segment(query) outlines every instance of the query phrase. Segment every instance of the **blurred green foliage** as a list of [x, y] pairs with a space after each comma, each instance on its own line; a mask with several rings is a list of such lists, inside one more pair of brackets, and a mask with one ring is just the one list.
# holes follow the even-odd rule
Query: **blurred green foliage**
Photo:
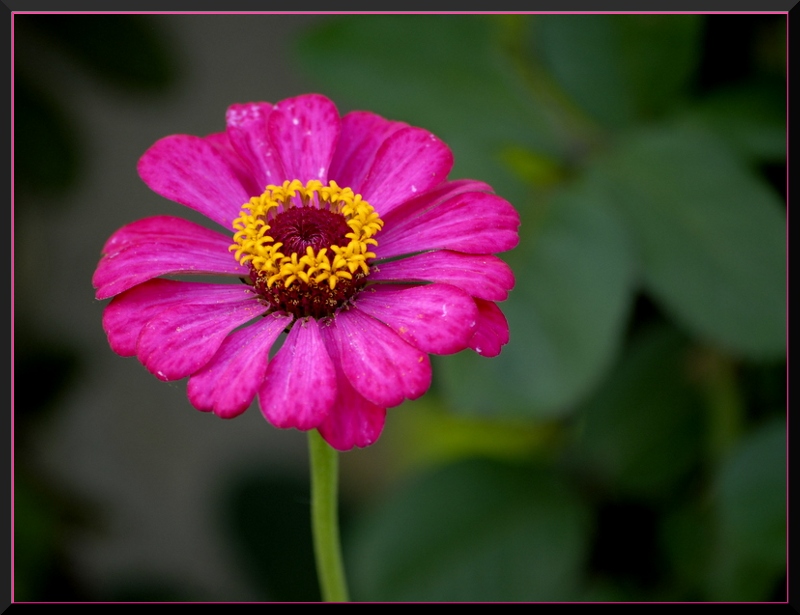
[[567, 600], [575, 595], [588, 545], [590, 517], [586, 506], [560, 476], [535, 465], [514, 466], [496, 462], [471, 460], [453, 464], [421, 477], [400, 489], [365, 521], [351, 553], [350, 580], [359, 599], [374, 601], [496, 601]]
[[677, 331], [665, 326], [660, 326], [637, 335], [619, 363], [593, 396], [578, 411], [579, 427], [572, 443], [571, 457], [586, 481], [617, 496], [643, 500], [660, 500], [671, 497], [696, 464], [702, 445], [704, 423], [700, 396], [692, 386], [686, 368], [687, 342]]
[[[616, 15], [392, 16], [334, 17], [310, 31], [296, 47], [306, 69], [343, 109], [366, 109], [431, 130], [449, 144], [457, 159], [452, 176], [485, 180], [518, 208], [522, 221], [520, 247], [504, 256], [516, 272], [516, 287], [502, 307], [510, 324], [511, 343], [491, 361], [467, 352], [436, 361], [434, 388], [425, 403], [389, 418], [410, 423], [396, 452], [417, 451], [423, 466], [353, 524], [348, 553], [354, 598], [371, 600], [783, 600], [786, 538], [785, 493], [786, 222], [785, 218], [786, 80], [779, 49], [785, 49], [785, 16]], [[506, 429], [516, 429], [507, 452], [495, 440]], [[456, 419], [442, 420], [444, 408]]]

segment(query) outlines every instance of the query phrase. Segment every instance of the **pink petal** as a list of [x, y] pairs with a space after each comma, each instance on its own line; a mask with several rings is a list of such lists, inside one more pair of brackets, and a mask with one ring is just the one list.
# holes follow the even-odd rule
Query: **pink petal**
[[448, 147], [430, 132], [414, 127], [407, 127], [396, 132], [387, 138], [380, 147], [361, 189], [362, 197], [371, 204], [380, 216], [384, 216], [397, 206], [445, 181], [453, 163], [453, 157]]
[[486, 254], [501, 252], [514, 248], [518, 243], [519, 215], [511, 205], [499, 196], [480, 192], [469, 192], [451, 198], [429, 210], [390, 223], [384, 219], [385, 227], [376, 238], [379, 244], [374, 251], [379, 259], [429, 250], [446, 249], [470, 253]]
[[203, 367], [189, 378], [187, 389], [188, 398], [194, 407], [202, 411], [211, 411], [223, 418], [232, 418], [239, 415], [249, 407], [264, 379], [266, 373], [270, 348], [280, 334], [292, 321], [292, 317], [286, 314], [274, 313], [264, 317], [251, 326], [236, 331], [226, 338], [213, 358]]
[[229, 107], [226, 114], [227, 128], [227, 133], [233, 146], [242, 159], [246, 161], [259, 189], [255, 194], [261, 194], [268, 184], [280, 185], [287, 178], [279, 157], [268, 136], [267, 125], [268, 120], [274, 106], [270, 103], [260, 103], [234, 104]]
[[222, 156], [228, 165], [235, 174], [248, 194], [253, 195], [261, 194], [264, 188], [262, 184], [255, 179], [255, 175], [248, 164], [241, 158], [234, 148], [226, 132], [208, 134], [205, 138], [206, 142], [212, 145]]
[[406, 123], [390, 121], [370, 112], [357, 111], [346, 114], [341, 121], [341, 135], [332, 160], [329, 174], [329, 178], [335, 180], [341, 187], [350, 187], [354, 192], [359, 193], [364, 179], [374, 160], [380, 146], [390, 135], [407, 126]]
[[183, 304], [166, 309], [149, 321], [140, 334], [137, 347], [137, 356], [144, 366], [159, 379], [167, 381], [180, 379], [195, 372], [206, 364], [214, 355], [230, 331], [265, 312], [267, 308], [254, 299], [247, 299], [239, 303], [209, 304]]
[[161, 215], [142, 219], [124, 226], [111, 235], [102, 248], [102, 253], [107, 254], [119, 251], [132, 245], [157, 241], [161, 239], [184, 241], [192, 243], [203, 242], [215, 245], [232, 244], [232, 235], [226, 235], [179, 217]]
[[455, 196], [470, 192], [480, 192], [493, 193], [492, 188], [487, 184], [474, 180], [463, 179], [459, 180], [446, 181], [395, 208], [387, 214], [381, 214], [382, 218], [387, 225], [392, 226], [398, 224], [407, 218], [418, 216]]
[[281, 348], [267, 367], [266, 377], [259, 391], [259, 402], [264, 415], [270, 423], [280, 428], [296, 428], [302, 430], [314, 429], [327, 417], [336, 398], [336, 379], [334, 366], [322, 340], [317, 321], [311, 317], [295, 323]]
[[472, 298], [462, 290], [448, 284], [434, 284], [423, 286], [401, 288], [384, 285], [372, 286], [360, 293], [355, 304], [363, 312], [387, 324], [405, 341], [424, 352], [439, 354], [451, 354], [466, 349], [477, 325], [478, 311]]
[[[487, 184], [473, 180], [457, 180], [453, 181], [446, 181], [423, 194], [397, 207], [387, 214], [382, 216], [385, 224], [384, 229], [390, 228], [402, 224], [406, 219], [415, 218], [433, 209], [453, 197], [470, 192], [481, 192], [492, 193], [491, 187]], [[372, 250], [381, 258], [383, 231], [377, 235], [379, 245]]]
[[337, 388], [336, 399], [327, 418], [319, 425], [318, 430], [325, 440], [335, 449], [345, 451], [357, 446], [362, 448], [371, 445], [380, 437], [385, 421], [386, 409], [368, 401], [353, 388], [341, 368], [342, 361], [335, 338], [331, 335], [330, 328], [323, 326], [321, 330], [322, 336], [336, 370]]
[[103, 248], [105, 254], [101, 259], [91, 281], [97, 289], [96, 296], [100, 300], [113, 296], [145, 281], [163, 275], [209, 273], [245, 277], [249, 276], [249, 270], [238, 263], [228, 249], [232, 242], [232, 238], [183, 219], [167, 216], [158, 216], [141, 220], [125, 226], [112, 235]]
[[298, 179], [304, 183], [312, 179], [316, 179], [326, 183], [330, 164], [339, 134], [340, 121], [337, 109], [331, 101], [321, 95], [311, 94], [282, 101], [275, 106], [267, 121], [268, 134], [280, 157], [287, 179]]
[[214, 145], [199, 137], [188, 135], [173, 135], [160, 139], [143, 155], [138, 164], [138, 172], [143, 181], [154, 191], [162, 196], [196, 210], [228, 229], [232, 229], [232, 221], [238, 217], [242, 206], [252, 196]]
[[146, 324], [161, 312], [171, 307], [183, 304], [208, 304], [239, 303], [244, 298], [253, 296], [249, 286], [241, 285], [224, 285], [175, 281], [163, 279], [153, 279], [132, 288], [114, 297], [103, 312], [103, 327], [108, 337], [111, 348], [121, 356], [134, 356], [139, 335]]
[[493, 357], [499, 354], [502, 346], [509, 342], [509, 331], [507, 322], [501, 310], [495, 303], [478, 299], [474, 299], [479, 311], [478, 325], [474, 335], [470, 341], [469, 346], [479, 354], [488, 357]]
[[319, 425], [318, 429], [323, 438], [334, 448], [340, 451], [346, 451], [356, 447], [364, 448], [376, 442], [382, 431], [385, 423], [386, 409], [371, 403], [355, 391], [343, 374], [337, 380], [337, 386], [342, 392], [337, 395], [337, 400], [326, 419]]
[[429, 388], [431, 380], [431, 367], [428, 355], [407, 343], [386, 325], [367, 315], [354, 307], [347, 311], [339, 312], [330, 326], [331, 332], [337, 343], [344, 373], [355, 389], [368, 400], [381, 407], [390, 407], [398, 405], [405, 399], [417, 399]]
[[514, 276], [510, 267], [498, 257], [484, 254], [467, 254], [443, 250], [424, 253], [397, 260], [379, 264], [369, 277], [370, 282], [384, 281], [397, 282], [442, 282], [454, 285], [475, 297], [492, 301], [502, 301], [508, 298], [508, 292], [514, 285]]

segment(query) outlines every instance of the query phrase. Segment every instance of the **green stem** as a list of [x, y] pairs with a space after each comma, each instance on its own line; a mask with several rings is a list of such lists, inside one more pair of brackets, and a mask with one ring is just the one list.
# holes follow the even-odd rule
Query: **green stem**
[[310, 430], [309, 435], [309, 445], [311, 472], [312, 514], [312, 527], [317, 571], [323, 600], [327, 602], [348, 602], [348, 596], [340, 545], [337, 508], [338, 502], [338, 461], [337, 452], [326, 443], [317, 430]]

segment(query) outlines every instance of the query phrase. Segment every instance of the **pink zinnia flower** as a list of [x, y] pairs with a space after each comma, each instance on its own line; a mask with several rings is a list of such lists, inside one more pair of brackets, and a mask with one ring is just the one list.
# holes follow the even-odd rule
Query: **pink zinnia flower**
[[[279, 102], [238, 104], [227, 109], [227, 131], [206, 136], [172, 135], [157, 141], [137, 164], [140, 177], [156, 193], [198, 211], [223, 227], [223, 233], [174, 216], [156, 216], [130, 223], [109, 237], [93, 279], [98, 300], [112, 297], [102, 320], [112, 349], [122, 356], [136, 356], [149, 371], [165, 382], [188, 377], [188, 397], [193, 406], [229, 419], [245, 411], [257, 395], [265, 418], [279, 428], [317, 429], [329, 444], [340, 451], [372, 444], [382, 432], [386, 409], [422, 395], [431, 383], [430, 353], [448, 354], [471, 348], [484, 356], [496, 356], [508, 339], [508, 325], [496, 302], [504, 300], [515, 282], [510, 268], [493, 254], [517, 245], [519, 218], [513, 207], [480, 181], [447, 181], [453, 158], [447, 146], [429, 132], [365, 112], [353, 112], [341, 117], [330, 99], [311, 94]], [[160, 276], [213, 273], [234, 279], [236, 283], [218, 284], [172, 280]], [[270, 350], [284, 331], [289, 333], [271, 360]]]

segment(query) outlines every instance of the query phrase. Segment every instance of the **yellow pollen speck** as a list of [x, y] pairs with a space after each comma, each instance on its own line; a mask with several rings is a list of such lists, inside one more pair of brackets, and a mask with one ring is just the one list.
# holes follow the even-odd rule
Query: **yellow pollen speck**
[[[253, 198], [242, 206], [240, 216], [233, 221], [233, 244], [228, 248], [242, 265], [250, 264], [255, 271], [266, 276], [270, 288], [280, 279], [287, 289], [297, 280], [310, 285], [327, 284], [332, 291], [341, 279], [351, 280], [357, 271], [369, 275], [368, 260], [377, 256], [369, 247], [378, 245], [373, 236], [383, 227], [383, 222], [372, 206], [349, 188], [341, 188], [332, 180], [327, 187], [317, 180], [311, 180], [304, 185], [300, 180], [286, 181], [280, 186], [268, 185], [262, 195]], [[345, 246], [332, 245], [315, 251], [310, 245], [303, 254], [281, 252], [282, 244], [269, 235], [270, 223], [277, 215], [294, 207], [309, 207], [323, 209], [342, 215], [352, 231], [346, 235], [350, 242]]]

